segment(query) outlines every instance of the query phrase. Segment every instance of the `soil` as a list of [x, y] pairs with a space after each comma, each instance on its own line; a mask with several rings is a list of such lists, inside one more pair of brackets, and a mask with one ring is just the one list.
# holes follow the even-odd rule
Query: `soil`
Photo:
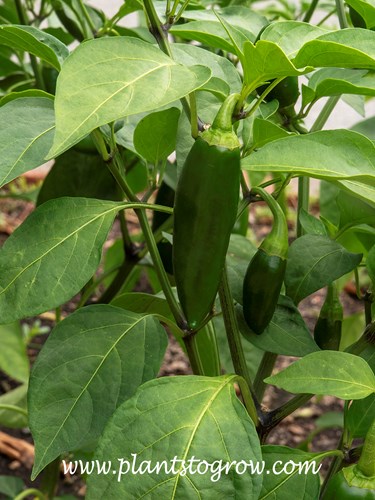
[[[267, 443], [306, 449], [306, 440], [316, 427], [316, 418], [328, 412], [342, 412], [342, 402], [332, 397], [327, 396], [319, 399], [315, 397], [305, 405], [286, 418], [268, 437]], [[28, 429], [17, 430], [0, 427], [0, 475], [13, 475], [22, 478], [27, 486], [39, 486], [40, 478], [33, 483], [29, 482], [32, 460], [32, 438]], [[27, 216], [33, 208], [33, 204], [19, 199], [2, 198], [0, 202], [0, 245]], [[189, 363], [182, 349], [173, 337], [169, 335], [169, 344], [159, 376], [172, 376], [192, 373]], [[310, 451], [320, 451], [335, 448], [340, 438], [340, 428], [332, 427], [316, 434], [309, 445]], [[324, 299], [324, 293], [317, 292], [303, 301], [300, 306], [300, 310], [308, 326], [312, 330]], [[85, 493], [85, 484], [79, 477], [61, 477], [59, 494], [70, 494], [78, 498], [83, 498]], [[259, 240], [268, 232], [271, 221], [267, 216], [256, 214], [256, 209], [252, 206], [250, 224]], [[291, 396], [269, 385], [263, 403], [267, 408], [272, 409], [285, 402]], [[346, 316], [361, 309], [361, 304], [353, 295], [345, 292], [341, 296]], [[31, 364], [33, 363], [46, 336], [42, 335], [33, 338], [33, 347], [28, 350]], [[0, 395], [6, 392], [17, 385], [0, 372]], [[284, 368], [295, 359], [279, 355], [275, 367], [276, 372]], [[52, 328], [54, 323], [54, 316], [51, 312], [41, 315], [42, 325]], [[63, 307], [63, 317], [73, 311], [79, 296]], [[1, 430], [11, 442], [7, 453], [1, 446]], [[107, 242], [106, 247], [119, 235], [119, 227], [115, 225]], [[138, 290], [149, 291], [149, 286], [144, 277], [137, 286]], [[130, 222], [131, 232], [138, 230], [135, 216]], [[288, 203], [293, 206], [296, 202], [291, 196]], [[27, 321], [30, 325], [35, 318]], [[289, 225], [293, 229], [294, 223]]]

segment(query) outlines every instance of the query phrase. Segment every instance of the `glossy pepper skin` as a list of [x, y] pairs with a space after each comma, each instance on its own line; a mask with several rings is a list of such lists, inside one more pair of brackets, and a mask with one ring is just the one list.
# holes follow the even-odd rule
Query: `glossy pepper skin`
[[366, 436], [358, 464], [353, 465], [345, 468], [333, 476], [329, 483], [322, 500], [337, 500], [358, 499], [375, 500], [375, 418]]
[[187, 329], [197, 330], [212, 309], [219, 285], [223, 269], [231, 231], [235, 222], [239, 197], [240, 169], [240, 154], [239, 141], [232, 128], [232, 115], [239, 96], [234, 94], [227, 98], [210, 128], [197, 138], [185, 161], [177, 186], [174, 211], [173, 250], [173, 259], [174, 273], [178, 295], [187, 323]]
[[340, 345], [343, 317], [343, 309], [339, 297], [336, 285], [333, 283], [328, 286], [326, 298], [320, 312], [320, 314], [314, 329], [314, 338], [317, 345], [324, 350], [338, 350]]
[[[265, 99], [268, 102], [274, 99], [278, 100], [280, 109], [282, 109], [295, 104], [300, 94], [298, 84], [298, 77], [294, 76], [289, 76], [284, 79], [271, 90]], [[260, 95], [269, 85], [269, 84], [260, 86], [257, 91]]]
[[285, 274], [286, 269], [288, 246], [288, 229], [285, 217], [281, 208], [274, 198], [261, 188], [253, 188], [253, 192], [259, 194], [268, 204], [274, 216], [274, 223], [271, 231], [262, 243], [250, 262], [245, 275], [243, 285], [243, 312], [246, 323], [255, 334], [261, 334], [269, 324], [275, 311]]

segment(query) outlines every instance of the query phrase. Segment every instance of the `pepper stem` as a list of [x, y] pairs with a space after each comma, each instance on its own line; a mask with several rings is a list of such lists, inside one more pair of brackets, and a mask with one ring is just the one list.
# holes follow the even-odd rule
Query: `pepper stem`
[[260, 187], [255, 187], [250, 191], [259, 195], [268, 205], [272, 213], [274, 220], [272, 228], [269, 234], [259, 247], [269, 255], [275, 255], [283, 259], [287, 259], [288, 247], [288, 227], [284, 212], [278, 203], [273, 197], [272, 195]]
[[230, 94], [225, 100], [221, 106], [210, 128], [206, 130], [202, 133], [202, 137], [208, 144], [223, 147], [232, 150], [240, 147], [239, 139], [233, 129], [232, 122], [232, 118], [236, 105], [240, 98], [240, 94]]

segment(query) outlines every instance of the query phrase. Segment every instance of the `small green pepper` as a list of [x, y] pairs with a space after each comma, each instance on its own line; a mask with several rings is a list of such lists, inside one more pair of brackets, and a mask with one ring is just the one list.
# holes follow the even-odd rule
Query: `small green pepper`
[[239, 98], [238, 94], [233, 94], [224, 101], [211, 127], [197, 138], [188, 155], [179, 178], [176, 194], [174, 212], [173, 261], [175, 278], [178, 295], [187, 323], [187, 328], [196, 331], [211, 311], [217, 293], [223, 269], [230, 236], [236, 217], [239, 197], [240, 177], [240, 146], [239, 141], [232, 127], [232, 115]]
[[323, 497], [324, 500], [339, 500], [356, 499], [375, 500], [375, 420], [374, 420], [366, 436], [360, 458], [357, 464], [344, 468], [333, 476], [329, 483], [326, 491]]
[[[267, 102], [276, 99], [278, 100], [280, 109], [283, 109], [287, 107], [295, 104], [300, 94], [298, 84], [298, 77], [294, 76], [291, 76], [284, 79], [271, 90], [268, 94], [265, 99]], [[269, 84], [263, 85], [257, 89], [259, 95], [263, 93], [267, 88]]]
[[247, 325], [257, 334], [261, 334], [270, 322], [275, 311], [285, 274], [288, 249], [288, 228], [284, 213], [280, 206], [275, 199], [262, 188], [253, 188], [253, 192], [259, 194], [267, 203], [272, 212], [274, 219], [273, 226], [271, 231], [262, 243], [250, 262], [246, 272], [243, 284], [243, 312]]
[[320, 348], [324, 350], [338, 350], [340, 345], [343, 315], [343, 309], [340, 300], [336, 284], [332, 283], [327, 288], [327, 294], [314, 329], [314, 337], [315, 341]]

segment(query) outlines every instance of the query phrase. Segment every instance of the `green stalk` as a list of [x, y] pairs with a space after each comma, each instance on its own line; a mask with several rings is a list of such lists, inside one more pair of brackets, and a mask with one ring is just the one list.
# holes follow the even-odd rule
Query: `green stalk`
[[299, 217], [302, 210], [309, 211], [309, 203], [310, 185], [310, 181], [309, 177], [298, 177], [298, 199], [297, 222], [297, 238], [305, 234], [305, 233], [300, 222], [300, 218]]
[[51, 500], [55, 498], [60, 471], [60, 457], [57, 457], [55, 460], [48, 464], [44, 470], [41, 482], [40, 488], [43, 493], [47, 499]]
[[291, 399], [286, 403], [278, 408], [274, 410], [269, 412], [265, 415], [264, 430], [262, 435], [263, 439], [263, 443], [265, 438], [272, 429], [278, 425], [281, 421], [307, 402], [315, 395], [311, 394], [298, 394]]
[[182, 338], [186, 349], [192, 370], [195, 375], [204, 375], [204, 370], [197, 345], [196, 340], [196, 333], [193, 333]]
[[48, 500], [46, 496], [39, 490], [34, 488], [29, 488], [23, 491], [14, 498], [14, 500], [23, 500], [28, 498], [29, 496], [34, 495], [36, 499], [43, 500]]
[[0, 403], [0, 410], [12, 411], [20, 414], [26, 417], [28, 417], [28, 413], [25, 409], [18, 407], [14, 405]]
[[[29, 54], [31, 66], [33, 71], [37, 87], [42, 90], [46, 90], [44, 79], [39, 65], [37, 60], [35, 56], [31, 54]], [[29, 25], [28, 19], [23, 7], [21, 0], [15, 0], [16, 8], [20, 24], [27, 26]]]
[[341, 30], [349, 27], [346, 16], [344, 3], [343, 0], [335, 0], [338, 18]]
[[263, 397], [265, 391], [266, 385], [264, 379], [271, 375], [274, 366], [278, 355], [270, 352], [265, 352], [263, 356], [257, 372], [254, 381], [254, 392], [258, 400], [261, 401]]
[[260, 412], [260, 407], [255, 397], [249, 372], [243, 350], [236, 316], [233, 304], [233, 300], [228, 280], [226, 268], [224, 268], [219, 289], [219, 295], [222, 311], [228, 343], [235, 372], [238, 375], [246, 382], [254, 407], [256, 407], [258, 412]]
[[375, 477], [375, 419], [374, 419], [366, 435], [363, 447], [360, 458], [357, 465], [358, 469], [363, 476], [371, 477]]
[[320, 0], [312, 0], [312, 1], [302, 20], [302, 21], [307, 23], [311, 20], [313, 13], [314, 13], [319, 1]]

